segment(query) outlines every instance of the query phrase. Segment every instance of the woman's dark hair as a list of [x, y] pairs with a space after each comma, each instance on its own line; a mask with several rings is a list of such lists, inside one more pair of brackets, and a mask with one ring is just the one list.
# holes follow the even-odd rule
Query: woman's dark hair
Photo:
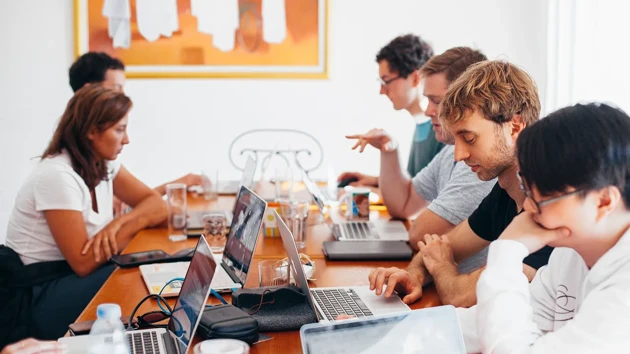
[[603, 104], [590, 103], [585, 105], [579, 104], [561, 109], [536, 122], [522, 132], [517, 141], [517, 155], [522, 175], [528, 184], [537, 188], [541, 194], [547, 196], [557, 193], [565, 192], [568, 187], [590, 191], [610, 186], [617, 186], [622, 194], [625, 205], [630, 207], [630, 188], [626, 188], [626, 184], [630, 179], [630, 117], [622, 110]]
[[103, 87], [99, 85], [88, 85], [78, 90], [68, 103], [65, 111], [48, 146], [42, 155], [42, 159], [60, 154], [64, 148], [70, 156], [74, 171], [82, 177], [88, 188], [92, 189], [102, 181], [108, 179], [107, 163], [97, 156], [88, 137], [91, 132], [103, 132], [121, 120], [132, 107], [132, 102], [126, 95]]

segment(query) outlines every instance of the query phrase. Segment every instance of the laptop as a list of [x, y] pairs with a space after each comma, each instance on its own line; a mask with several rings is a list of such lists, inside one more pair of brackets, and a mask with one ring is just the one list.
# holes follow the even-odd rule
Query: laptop
[[[226, 238], [226, 247], [221, 257], [217, 271], [212, 283], [212, 288], [221, 292], [229, 292], [243, 287], [245, 283], [266, 209], [267, 203], [247, 187], [242, 186], [235, 204], [235, 215], [233, 219]], [[189, 262], [176, 262], [174, 263], [146, 264], [140, 266], [140, 272], [147, 288], [150, 293], [158, 293], [171, 279], [183, 277], [188, 268]], [[179, 295], [181, 283], [176, 281], [167, 286], [161, 294], [166, 297]]]
[[252, 189], [252, 185], [257, 165], [256, 161], [250, 154], [246, 161], [242, 176], [240, 181], [235, 180], [227, 181], [222, 181], [218, 182], [218, 194], [236, 194], [239, 190], [241, 186], [245, 186]]
[[308, 324], [300, 328], [300, 335], [303, 354], [321, 353], [337, 354], [346, 353], [378, 354], [390, 352], [397, 353], [466, 353], [462, 331], [455, 307], [449, 305], [423, 309], [392, 315], [377, 316], [366, 319], [355, 319], [324, 324]]
[[[240, 191], [240, 187], [244, 186], [248, 188], [253, 188], [253, 182], [256, 169], [256, 162], [251, 155], [248, 156], [241, 180], [239, 181], [234, 181], [218, 182], [218, 194], [236, 194]], [[187, 225], [187, 229], [197, 230], [198, 229], [203, 229], [202, 217], [211, 210], [195, 210], [193, 211], [188, 211]], [[233, 214], [233, 210], [224, 210], [227, 224], [231, 224]]]
[[[182, 286], [181, 293], [173, 309], [174, 311], [168, 323], [167, 328], [159, 328], [126, 332], [126, 336], [130, 345], [131, 353], [137, 354], [142, 353], [173, 353], [186, 354], [201, 319], [211, 289], [210, 285], [213, 279], [217, 266], [209, 246], [203, 235], [199, 240], [189, 268]], [[58, 338], [58, 341], [67, 344], [69, 353], [86, 353], [96, 340], [95, 335], [83, 335], [79, 336]], [[111, 335], [101, 335], [103, 342], [111, 341]]]
[[362, 241], [366, 240], [389, 241], [409, 241], [409, 234], [403, 222], [396, 220], [376, 220], [372, 221], [362, 220], [345, 220], [339, 216], [336, 209], [329, 208], [325, 198], [321, 193], [320, 189], [303, 170], [302, 177], [306, 188], [312, 196], [315, 203], [338, 241]]
[[333, 288], [317, 288], [309, 289], [308, 282], [301, 264], [293, 236], [291, 232], [276, 211], [274, 210], [280, 233], [290, 264], [296, 284], [304, 294], [311, 294], [306, 297], [311, 307], [315, 312], [320, 322], [333, 322], [338, 315], [345, 314], [361, 318], [370, 316], [410, 311], [409, 307], [403, 303], [399, 296], [394, 294], [389, 298], [378, 296], [366, 286], [360, 286]]

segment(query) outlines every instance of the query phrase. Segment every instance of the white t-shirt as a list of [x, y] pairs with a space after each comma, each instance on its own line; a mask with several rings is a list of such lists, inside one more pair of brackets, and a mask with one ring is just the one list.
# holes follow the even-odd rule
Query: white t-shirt
[[64, 259], [52, 235], [43, 212], [47, 210], [74, 210], [82, 212], [89, 239], [113, 220], [113, 180], [119, 171], [121, 165], [113, 161], [108, 163], [109, 174], [108, 179], [100, 182], [95, 189], [95, 194], [97, 199], [98, 213], [92, 210], [92, 201], [89, 189], [80, 176], [73, 170], [69, 154], [65, 150], [60, 154], [40, 161], [19, 190], [8, 224], [6, 244], [18, 254], [25, 265], [46, 261], [55, 261]]

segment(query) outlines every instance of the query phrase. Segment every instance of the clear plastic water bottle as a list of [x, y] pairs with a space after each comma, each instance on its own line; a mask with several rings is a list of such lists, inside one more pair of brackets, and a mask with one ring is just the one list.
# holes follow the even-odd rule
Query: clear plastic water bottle
[[126, 338], [124, 325], [120, 319], [121, 315], [121, 310], [119, 304], [102, 304], [97, 307], [97, 319], [91, 328], [90, 335], [92, 338], [92, 343], [89, 349], [89, 354], [130, 354], [130, 351], [127, 338]]

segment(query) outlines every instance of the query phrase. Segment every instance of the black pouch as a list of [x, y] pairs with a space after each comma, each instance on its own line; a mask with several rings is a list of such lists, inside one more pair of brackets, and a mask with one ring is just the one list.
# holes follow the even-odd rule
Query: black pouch
[[259, 340], [259, 327], [258, 323], [254, 318], [235, 306], [229, 305], [216, 305], [204, 310], [197, 332], [202, 338], [207, 339], [223, 338], [236, 339], [246, 342], [251, 345]]
[[292, 284], [287, 285], [257, 288], [249, 289], [239, 289], [232, 294], [232, 304], [237, 307], [250, 314], [258, 321], [260, 332], [275, 331], [281, 331], [296, 330], [305, 324], [316, 322], [317, 318], [315, 313], [306, 297], [311, 294], [304, 295], [299, 288]]

